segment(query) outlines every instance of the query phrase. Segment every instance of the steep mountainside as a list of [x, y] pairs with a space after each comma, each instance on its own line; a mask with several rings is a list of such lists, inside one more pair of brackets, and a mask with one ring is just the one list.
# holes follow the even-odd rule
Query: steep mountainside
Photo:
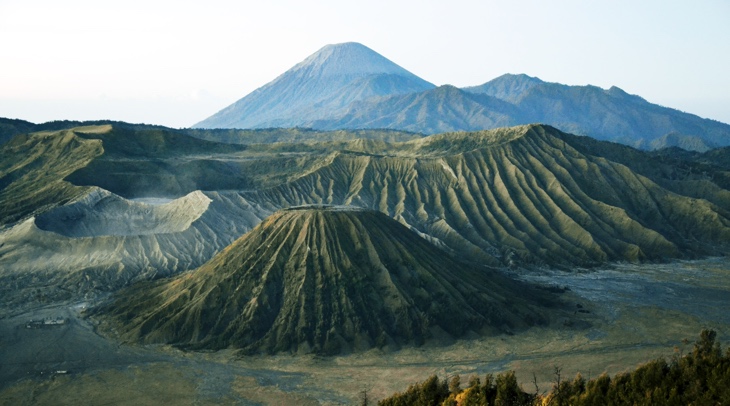
[[1, 145], [7, 142], [16, 135], [21, 134], [27, 134], [35, 132], [35, 124], [23, 120], [2, 118], [0, 116], [0, 145]]
[[388, 142], [402, 142], [423, 137], [423, 135], [411, 132], [395, 130], [379, 129], [318, 131], [308, 128], [295, 127], [291, 128], [245, 129], [186, 129], [182, 130], [186, 135], [210, 141], [237, 144], [255, 144], [290, 143], [335, 142], [351, 141], [360, 139], [377, 140]]
[[471, 94], [449, 85], [422, 92], [361, 101], [353, 104], [336, 119], [326, 119], [304, 123], [305, 126], [322, 129], [332, 130], [342, 128], [346, 129], [387, 128], [432, 134], [455, 131], [471, 131], [489, 128], [506, 127], [514, 124], [513, 116], [517, 113], [515, 107], [491, 96]]
[[[675, 180], [671, 191], [659, 184], [666, 167], [651, 173], [658, 181], [639, 175], [626, 166], [607, 159], [582, 150], [581, 137], [573, 137], [546, 126], [526, 126], [478, 133], [444, 134], [409, 142], [392, 149], [388, 156], [341, 153], [331, 163], [300, 179], [272, 189], [244, 194], [247, 199], [282, 206], [316, 203], [353, 205], [376, 209], [415, 228], [472, 258], [490, 256], [505, 262], [546, 262], [552, 264], [595, 264], [610, 260], [642, 260], [681, 256], [692, 252], [705, 254], [726, 252], [730, 234], [730, 218], [723, 190], [711, 183], [687, 196], [682, 194], [683, 184]], [[615, 144], [594, 142], [595, 146], [605, 145], [608, 150]], [[644, 153], [630, 149], [639, 157]]]
[[348, 207], [301, 207], [277, 212], [199, 269], [167, 281], [139, 285], [122, 292], [113, 304], [101, 311], [113, 317], [124, 338], [135, 341], [169, 343], [202, 349], [241, 348], [248, 352], [310, 352], [330, 354], [403, 343], [421, 343], [434, 334], [462, 335], [469, 331], [492, 333], [512, 330], [545, 321], [536, 305], [541, 300], [549, 304], [547, 295], [506, 278], [494, 271], [466, 266], [434, 247], [416, 234], [381, 213]]
[[435, 87], [368, 48], [358, 43], [344, 43], [326, 46], [304, 60], [274, 80], [193, 127], [200, 128], [249, 128], [292, 127], [299, 126], [302, 122], [324, 117], [347, 106], [354, 101], [372, 97], [417, 92]]
[[[62, 179], [77, 170], [85, 167], [95, 158], [103, 153], [102, 143], [97, 140], [83, 140], [71, 130], [58, 132], [46, 132], [17, 136], [0, 148], [0, 225], [15, 222], [33, 213], [44, 211], [67, 202], [83, 194], [84, 188], [72, 185]], [[112, 130], [110, 126], [77, 128], [77, 132], [90, 132], [101, 133]]]

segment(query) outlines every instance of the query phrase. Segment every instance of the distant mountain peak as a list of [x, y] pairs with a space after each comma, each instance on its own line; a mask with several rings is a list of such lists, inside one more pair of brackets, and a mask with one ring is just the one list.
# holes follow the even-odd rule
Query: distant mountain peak
[[398, 74], [406, 76], [416, 76], [366, 46], [356, 42], [348, 42], [337, 44], [328, 44], [293, 67], [290, 71], [315, 70], [317, 74], [324, 77], [334, 75], [349, 75], [364, 76], [374, 74]]
[[420, 78], [364, 45], [354, 42], [326, 45], [275, 79], [193, 127], [203, 128], [247, 128], [294, 127], [346, 107], [353, 102], [367, 98], [402, 94], [432, 89], [434, 85]]
[[631, 94], [620, 88], [616, 86], [611, 86], [608, 90], [604, 91], [608, 94], [615, 97], [627, 99], [632, 99], [638, 101], [646, 102], [646, 100], [640, 96]]
[[490, 81], [478, 86], [469, 87], [462, 89], [471, 93], [484, 94], [510, 102], [514, 102], [525, 93], [535, 86], [546, 83], [539, 78], [529, 76], [525, 74], [510, 74], [509, 73], [500, 76]]
[[453, 93], [460, 93], [464, 91], [462, 90], [457, 87], [450, 84], [444, 84], [432, 90], [432, 92], [439, 93], [444, 93], [448, 94]]
[[537, 77], [530, 76], [526, 74], [522, 73], [516, 74], [506, 73], [492, 80], [491, 82], [509, 80], [516, 80], [532, 82], [539, 83], [545, 83]]
[[[551, 124], [563, 131], [643, 148], [666, 143], [660, 137], [673, 132], [683, 136], [681, 145], [702, 150], [708, 146], [730, 146], [730, 126], [650, 103], [615, 86], [608, 89], [592, 85], [574, 86], [550, 82], [523, 73], [502, 75], [481, 85], [459, 89], [450, 85], [436, 86], [418, 77], [364, 45], [354, 42], [326, 45], [275, 79], [195, 126], [199, 128], [243, 128], [306, 127], [323, 130], [387, 128], [425, 134], [456, 131], [471, 131], [538, 122]], [[699, 137], [703, 142], [690, 141], [688, 137]]]

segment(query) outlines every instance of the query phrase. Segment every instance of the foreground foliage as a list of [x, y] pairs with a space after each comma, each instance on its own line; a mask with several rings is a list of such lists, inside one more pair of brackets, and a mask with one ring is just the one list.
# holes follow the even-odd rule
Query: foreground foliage
[[449, 381], [433, 376], [422, 383], [411, 385], [404, 393], [396, 393], [392, 397], [382, 400], [378, 404], [384, 406], [409, 405], [628, 405], [717, 405], [730, 403], [730, 349], [723, 354], [720, 345], [716, 341], [716, 332], [712, 330], [703, 330], [691, 353], [684, 356], [675, 356], [670, 360], [658, 359], [641, 366], [632, 372], [619, 374], [612, 378], [605, 374], [587, 381], [579, 374], [571, 381], [560, 381], [560, 370], [556, 368], [556, 380], [550, 393], [544, 395], [525, 392], [518, 384], [513, 371], [493, 376], [489, 373], [483, 383], [477, 376], [471, 377], [467, 388], [461, 389], [458, 374]]

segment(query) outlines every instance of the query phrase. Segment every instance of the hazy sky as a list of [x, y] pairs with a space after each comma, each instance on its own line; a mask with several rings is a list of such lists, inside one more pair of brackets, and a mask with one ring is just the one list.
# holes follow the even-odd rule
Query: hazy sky
[[110, 119], [187, 127], [205, 118], [271, 80], [326, 44], [359, 41], [434, 85], [476, 86], [505, 73], [525, 73], [548, 81], [576, 85], [591, 84], [605, 88], [614, 85], [653, 102], [730, 124], [730, 0], [660, 1], [586, 0], [564, 1], [396, 1], [207, 1], [0, 0], [0, 116], [41, 122], [58, 119]]

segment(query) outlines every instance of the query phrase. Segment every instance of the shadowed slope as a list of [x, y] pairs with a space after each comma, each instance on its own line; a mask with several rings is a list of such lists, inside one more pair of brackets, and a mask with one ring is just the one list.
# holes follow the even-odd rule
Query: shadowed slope
[[22, 120], [5, 118], [0, 117], [0, 145], [6, 143], [16, 135], [21, 134], [25, 134], [33, 132], [36, 125], [33, 123]]
[[[95, 158], [103, 153], [102, 143], [97, 140], [85, 140], [77, 136], [72, 129], [55, 132], [44, 132], [17, 136], [0, 148], [0, 225], [16, 222], [34, 213], [38, 213], [63, 204], [83, 194], [88, 188], [75, 186], [62, 179], [75, 171], [85, 167]], [[77, 132], [107, 132], [111, 130], [110, 126], [76, 128]]]
[[403, 226], [380, 213], [349, 208], [305, 208], [277, 212], [196, 271], [151, 286], [142, 284], [120, 293], [114, 304], [102, 310], [114, 317], [127, 339], [178, 344], [198, 348], [218, 349], [233, 346], [252, 352], [302, 352], [333, 353], [401, 343], [420, 343], [435, 333], [460, 336], [469, 331], [486, 332], [510, 331], [544, 320], [533, 304], [546, 296], [489, 270], [466, 267]]

